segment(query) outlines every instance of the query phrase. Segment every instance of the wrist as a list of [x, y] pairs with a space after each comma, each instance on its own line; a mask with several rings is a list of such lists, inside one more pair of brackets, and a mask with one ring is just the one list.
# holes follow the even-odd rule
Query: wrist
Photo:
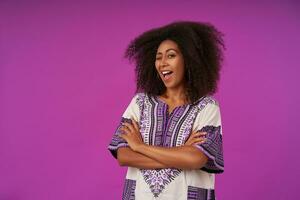
[[134, 151], [139, 152], [137, 153], [142, 153], [144, 148], [147, 146], [145, 143], [140, 143], [142, 144], [137, 145]]

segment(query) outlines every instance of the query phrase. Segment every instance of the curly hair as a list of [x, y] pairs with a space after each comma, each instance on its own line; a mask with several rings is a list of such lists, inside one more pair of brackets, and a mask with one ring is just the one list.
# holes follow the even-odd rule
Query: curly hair
[[168, 39], [174, 41], [178, 46], [183, 56], [185, 65], [184, 74], [186, 82], [186, 95], [188, 100], [193, 103], [203, 96], [207, 95], [211, 95], [215, 93], [217, 89], [217, 84], [219, 79], [221, 66], [223, 59], [223, 50], [225, 47], [223, 40], [223, 33], [219, 32], [213, 25], [207, 23], [188, 21], [177, 21], [158, 28], [154, 28], [141, 34], [130, 42], [125, 52], [124, 57], [129, 59], [130, 62], [135, 61], [136, 92], [144, 92], [149, 95], [154, 96], [161, 95], [167, 90], [161, 78], [157, 74], [155, 64], [156, 52], [161, 42]]

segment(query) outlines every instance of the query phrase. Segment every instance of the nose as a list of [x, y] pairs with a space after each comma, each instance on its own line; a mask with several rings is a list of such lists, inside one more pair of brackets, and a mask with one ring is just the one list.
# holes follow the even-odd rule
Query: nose
[[167, 60], [165, 56], [162, 56], [160, 64], [161, 67], [167, 66], [165, 65], [169, 64], [165, 61]]

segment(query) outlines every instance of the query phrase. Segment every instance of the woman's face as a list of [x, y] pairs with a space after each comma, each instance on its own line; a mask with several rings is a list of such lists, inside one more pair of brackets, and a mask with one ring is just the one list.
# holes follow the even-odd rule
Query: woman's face
[[182, 55], [177, 45], [174, 41], [170, 40], [164, 40], [159, 46], [157, 50], [155, 63], [156, 69], [162, 80], [167, 88], [171, 88], [174, 89], [184, 85], [184, 60]]

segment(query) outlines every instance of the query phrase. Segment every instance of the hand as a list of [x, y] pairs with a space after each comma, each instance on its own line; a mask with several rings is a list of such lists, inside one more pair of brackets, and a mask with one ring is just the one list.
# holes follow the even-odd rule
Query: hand
[[124, 125], [119, 129], [123, 132], [122, 134], [121, 132], [120, 137], [127, 141], [127, 142], [132, 150], [135, 151], [136, 151], [139, 146], [144, 144], [143, 141], [143, 140], [139, 131], [139, 127], [137, 122], [133, 119], [131, 119], [132, 123], [132, 124], [126, 122], [122, 124]]
[[195, 131], [197, 132], [192, 132], [188, 139], [185, 143], [185, 145], [189, 145], [200, 144], [204, 143], [206, 140], [205, 135], [208, 133], [204, 132], [201, 132], [197, 131], [199, 132]]

